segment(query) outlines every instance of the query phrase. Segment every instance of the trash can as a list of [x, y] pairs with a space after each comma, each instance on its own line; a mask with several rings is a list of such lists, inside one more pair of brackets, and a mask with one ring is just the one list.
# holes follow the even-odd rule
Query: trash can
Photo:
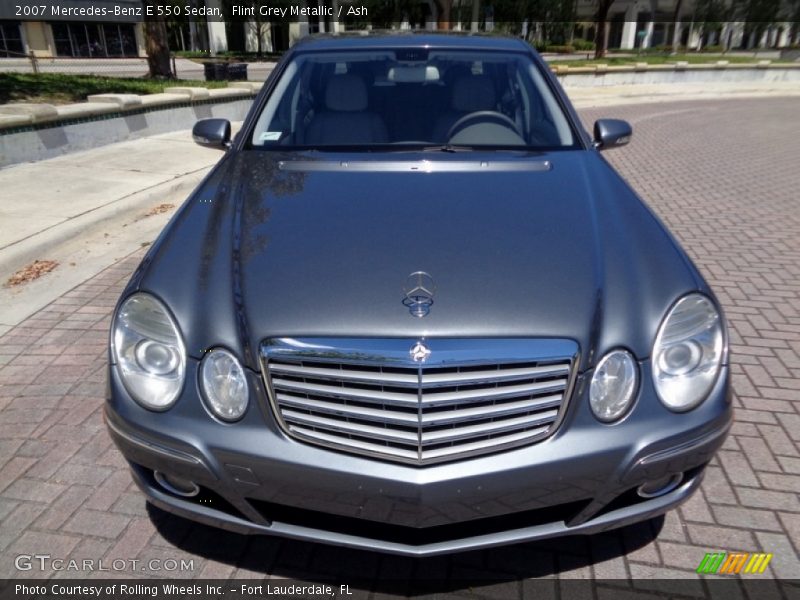
[[223, 81], [228, 79], [228, 63], [224, 62], [204, 62], [205, 81]]
[[230, 81], [247, 81], [247, 63], [231, 63], [227, 65], [227, 79]]

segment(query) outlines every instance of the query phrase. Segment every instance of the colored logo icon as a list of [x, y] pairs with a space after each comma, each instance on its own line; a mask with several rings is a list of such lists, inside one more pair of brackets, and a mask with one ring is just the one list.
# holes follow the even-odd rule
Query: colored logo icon
[[720, 552], [718, 553], [707, 553], [696, 570], [697, 573], [704, 574], [763, 574], [774, 554], [769, 553], [730, 553]]

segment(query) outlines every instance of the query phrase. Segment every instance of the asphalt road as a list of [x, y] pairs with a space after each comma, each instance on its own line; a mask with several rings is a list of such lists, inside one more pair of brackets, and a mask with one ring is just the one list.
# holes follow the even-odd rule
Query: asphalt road
[[[699, 494], [664, 518], [593, 537], [574, 537], [420, 561], [301, 542], [230, 534], [193, 524], [148, 507], [132, 482], [102, 423], [107, 332], [112, 306], [143, 251], [137, 252], [67, 293], [0, 338], [0, 536], [0, 576], [88, 576], [78, 571], [15, 571], [15, 556], [43, 552], [67, 559], [138, 559], [142, 565], [153, 559], [193, 560], [193, 569], [185, 571], [124, 571], [115, 575], [202, 577], [295, 577], [309, 582], [337, 574], [369, 581], [353, 590], [359, 597], [428, 592], [448, 592], [485, 597], [524, 597], [537, 578], [598, 579], [586, 597], [619, 599], [636, 590], [691, 597], [706, 597], [713, 588], [694, 572], [707, 551], [769, 552], [775, 554], [763, 579], [800, 577], [800, 161], [800, 121], [796, 99], [775, 98], [612, 107], [581, 112], [587, 123], [602, 115], [629, 119], [634, 127], [633, 143], [606, 155], [677, 235], [718, 293], [730, 321], [736, 420], [731, 436], [710, 466]], [[736, 579], [729, 597], [781, 597], [768, 580], [755, 592], [743, 592]], [[552, 585], [552, 597], [565, 597], [563, 581]]]

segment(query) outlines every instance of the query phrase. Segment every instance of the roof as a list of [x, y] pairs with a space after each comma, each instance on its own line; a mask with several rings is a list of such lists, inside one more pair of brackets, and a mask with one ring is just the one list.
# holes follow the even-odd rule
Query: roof
[[531, 50], [530, 46], [520, 39], [495, 35], [475, 34], [467, 32], [449, 33], [432, 33], [428, 31], [371, 31], [369, 32], [350, 32], [339, 34], [320, 34], [304, 37], [294, 46], [299, 50], [333, 50], [379, 48], [417, 48], [421, 47], [434, 48], [452, 48], [478, 50], [503, 50], [510, 51]]

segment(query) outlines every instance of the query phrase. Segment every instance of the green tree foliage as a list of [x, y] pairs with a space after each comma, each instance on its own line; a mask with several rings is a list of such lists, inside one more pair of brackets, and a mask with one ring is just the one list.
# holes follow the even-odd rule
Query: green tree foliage
[[763, 34], [769, 26], [775, 23], [780, 19], [781, 14], [781, 0], [735, 0], [733, 5], [736, 19], [745, 22], [743, 44], [748, 47], [757, 45]]
[[570, 42], [576, 21], [576, 0], [495, 0], [491, 2], [494, 9], [494, 17], [497, 29], [513, 35], [522, 35], [524, 30], [523, 23], [528, 23], [526, 39], [530, 42], [538, 41], [553, 45], [564, 45]]
[[787, 21], [791, 24], [790, 35], [790, 43], [800, 44], [800, 0], [787, 0], [784, 15]]

